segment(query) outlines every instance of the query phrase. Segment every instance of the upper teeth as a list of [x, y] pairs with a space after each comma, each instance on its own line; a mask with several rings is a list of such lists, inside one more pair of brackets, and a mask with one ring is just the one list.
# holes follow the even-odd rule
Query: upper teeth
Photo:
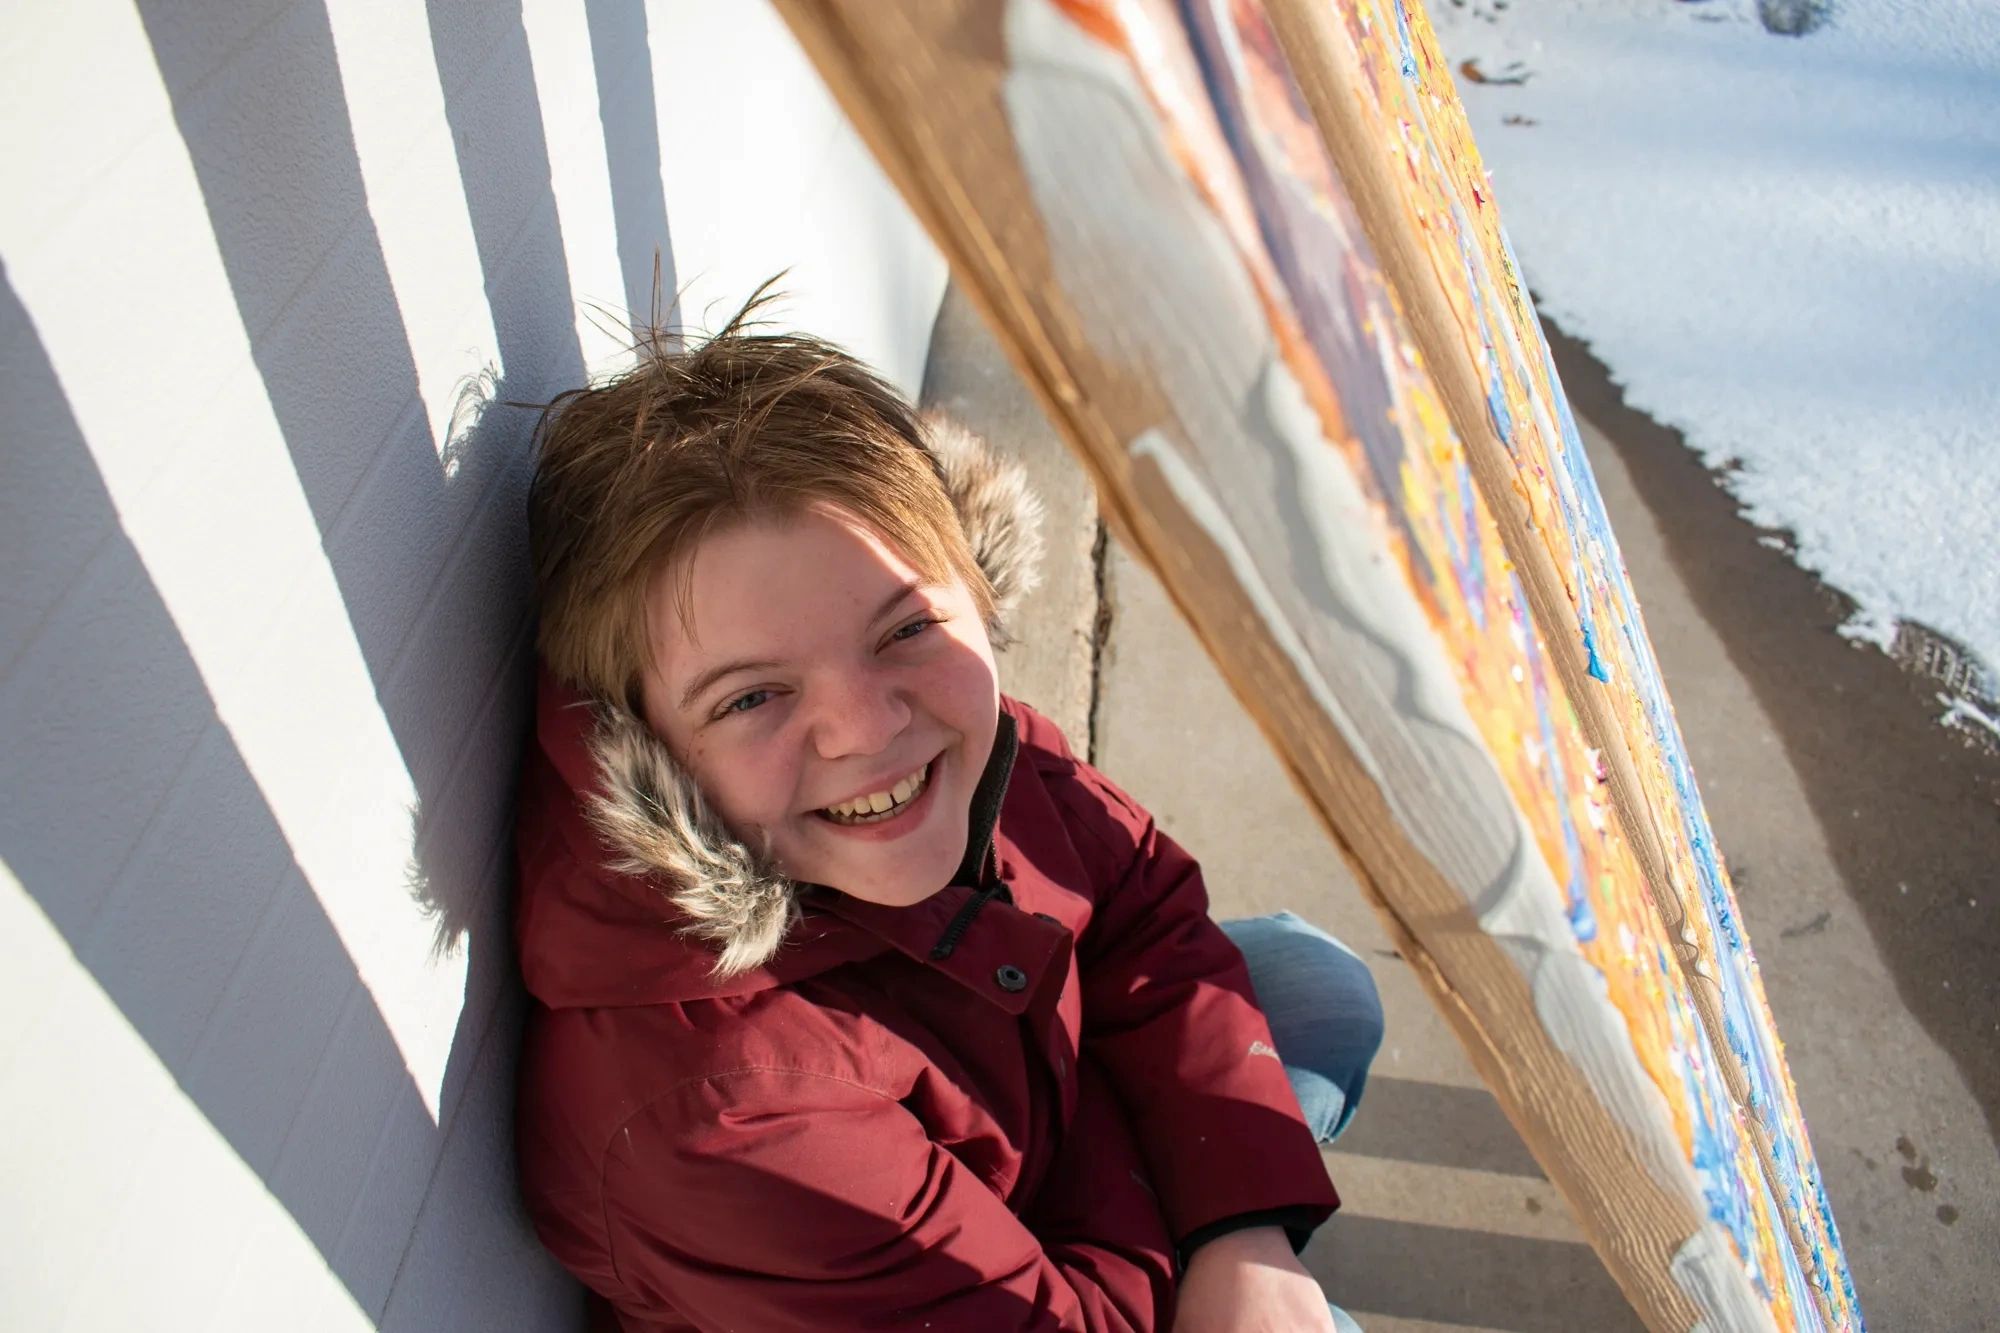
[[828, 813], [836, 816], [851, 818], [886, 812], [906, 802], [923, 786], [927, 765], [897, 782], [889, 789], [873, 793], [848, 802], [827, 807]]

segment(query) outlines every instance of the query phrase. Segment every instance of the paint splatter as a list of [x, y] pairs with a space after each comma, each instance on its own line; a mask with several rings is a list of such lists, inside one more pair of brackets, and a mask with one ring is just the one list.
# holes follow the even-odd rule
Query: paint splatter
[[[1781, 938], [1794, 939], [1823, 932], [1831, 921], [1831, 911], [1822, 911], [1808, 921], [1796, 926], [1780, 929]], [[1742, 876], [1739, 871], [1738, 879], [1740, 884]]]

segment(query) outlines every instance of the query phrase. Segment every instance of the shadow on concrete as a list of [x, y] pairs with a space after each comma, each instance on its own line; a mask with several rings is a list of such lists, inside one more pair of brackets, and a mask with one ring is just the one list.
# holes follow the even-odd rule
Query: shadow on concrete
[[[1852, 900], [1896, 983], [1898, 998], [1955, 1064], [1986, 1115], [1989, 1138], [2000, 1145], [2000, 946], [2000, 913], [1960, 911], [1967, 900], [2000, 891], [2000, 763], [1939, 727], [1935, 684], [1906, 672], [1881, 652], [1859, 649], [1834, 631], [1854, 610], [1850, 600], [1757, 541], [1758, 531], [1679, 434], [1631, 408], [1589, 348], [1544, 319], [1550, 346], [1570, 403], [1612, 441], [1649, 509], [1657, 515], [1673, 564], [1781, 739]], [[1781, 978], [1770, 978], [1774, 1006], [1787, 1002]]]
[[1643, 1327], [1591, 1247], [1582, 1243], [1518, 1237], [1474, 1230], [1335, 1214], [1325, 1229], [1330, 1243], [1323, 1251], [1308, 1249], [1303, 1259], [1333, 1301], [1364, 1321], [1370, 1315], [1506, 1330], [1510, 1333], [1636, 1333]]
[[1342, 1154], [1439, 1166], [1472, 1169], [1539, 1180], [1545, 1175], [1487, 1089], [1449, 1086], [1370, 1073], [1364, 1106], [1338, 1144]]

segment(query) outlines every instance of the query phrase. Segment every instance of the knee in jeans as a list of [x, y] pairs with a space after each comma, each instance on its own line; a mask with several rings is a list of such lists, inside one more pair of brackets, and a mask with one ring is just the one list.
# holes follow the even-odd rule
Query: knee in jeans
[[1257, 994], [1288, 1063], [1320, 1073], [1344, 1087], [1364, 1072], [1383, 1042], [1384, 1017], [1378, 989], [1366, 963], [1336, 937], [1291, 912], [1280, 911], [1270, 915], [1222, 922], [1223, 929], [1243, 948]]
[[1365, 964], [1356, 959], [1355, 964], [1359, 977], [1355, 987], [1356, 998], [1354, 1039], [1357, 1046], [1366, 1049], [1370, 1061], [1379, 1050], [1385, 1034], [1385, 1018], [1378, 987], [1371, 973]]
[[1341, 1020], [1343, 1044], [1351, 1051], [1370, 1060], [1379, 1049], [1384, 1036], [1384, 1013], [1377, 984], [1367, 963], [1355, 952], [1335, 937], [1287, 911], [1276, 914], [1287, 919], [1292, 927], [1316, 937], [1324, 946], [1322, 979], [1335, 1003]]

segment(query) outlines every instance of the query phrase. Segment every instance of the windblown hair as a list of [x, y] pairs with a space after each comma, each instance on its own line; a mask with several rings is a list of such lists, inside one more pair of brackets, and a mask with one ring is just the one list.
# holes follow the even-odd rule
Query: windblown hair
[[840, 348], [809, 335], [753, 333], [752, 314], [772, 298], [767, 282], [719, 333], [684, 352], [657, 329], [641, 340], [637, 365], [606, 382], [560, 395], [544, 409], [528, 511], [541, 657], [558, 679], [594, 697], [641, 713], [637, 693], [651, 655], [646, 593], [655, 576], [677, 563], [676, 605], [685, 618], [693, 553], [705, 536], [744, 520], [787, 515], [822, 501], [840, 507], [883, 537], [928, 579], [963, 578], [989, 627], [999, 632], [997, 600], [947, 491], [952, 451], [931, 437], [943, 428], [923, 422], [895, 390]]

